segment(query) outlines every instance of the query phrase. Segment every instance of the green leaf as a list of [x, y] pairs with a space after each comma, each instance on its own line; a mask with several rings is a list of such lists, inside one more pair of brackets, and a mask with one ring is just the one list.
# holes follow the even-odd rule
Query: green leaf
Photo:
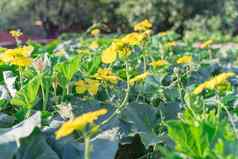
[[46, 141], [46, 139], [42, 133], [38, 132], [37, 132], [35, 133], [34, 133], [30, 136], [21, 140], [21, 145], [16, 155], [16, 159], [59, 159], [58, 155], [52, 149], [48, 144]]
[[132, 124], [132, 133], [135, 134], [140, 134], [142, 141], [145, 145], [147, 148], [150, 144], [151, 145], [158, 143], [160, 140], [158, 136], [156, 134], [153, 129], [154, 129], [157, 123], [159, 123], [159, 122], [156, 117], [156, 114], [157, 110], [150, 105], [137, 103], [130, 103], [124, 111], [121, 117], [126, 121]]
[[36, 76], [36, 77], [29, 81], [21, 90], [17, 92], [15, 97], [13, 99], [12, 97], [11, 104], [13, 105], [22, 106], [27, 108], [30, 109], [34, 106], [37, 96], [40, 85], [40, 80], [38, 76]]
[[55, 65], [54, 70], [60, 74], [62, 74], [67, 81], [70, 81], [73, 77], [74, 75], [78, 70], [80, 62], [80, 60], [79, 56], [75, 56], [73, 57], [67, 61], [60, 63]]

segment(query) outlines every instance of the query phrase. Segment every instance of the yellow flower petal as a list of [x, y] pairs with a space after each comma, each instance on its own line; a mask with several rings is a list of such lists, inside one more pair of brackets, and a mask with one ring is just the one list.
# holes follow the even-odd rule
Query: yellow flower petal
[[110, 64], [114, 62], [116, 60], [117, 56], [117, 52], [116, 48], [111, 46], [112, 47], [110, 47], [103, 51], [102, 56], [101, 54], [101, 59], [104, 64]]
[[27, 57], [18, 57], [16, 58], [10, 62], [11, 64], [24, 67], [27, 66], [31, 65], [32, 63], [32, 59]]
[[193, 90], [193, 94], [199, 94], [205, 89], [210, 89], [212, 90], [216, 88], [216, 86], [217, 86], [223, 83], [229, 78], [236, 75], [234, 74], [236, 73], [230, 72], [226, 72], [228, 73], [222, 73], [207, 81], [199, 85]]
[[163, 66], [169, 63], [165, 60], [157, 60], [159, 61], [154, 61], [150, 63], [151, 66], [158, 67]]
[[152, 23], [147, 19], [145, 20], [140, 22], [135, 25], [134, 28], [135, 31], [144, 31], [152, 28]]
[[87, 84], [87, 89], [89, 93], [89, 94], [94, 95], [96, 95], [100, 84], [98, 80], [87, 79], [86, 81], [88, 85]]
[[150, 74], [149, 72], [144, 72], [143, 74], [135, 76], [135, 77], [129, 80], [129, 84], [132, 85], [134, 85], [135, 82], [141, 81], [148, 77]]
[[176, 60], [178, 61], [175, 61], [179, 64], [187, 64], [191, 62], [192, 62], [192, 56], [188, 55], [185, 55], [183, 56]]
[[77, 81], [76, 86], [76, 91], [78, 94], [82, 94], [86, 92], [87, 88], [87, 87], [86, 83], [82, 80], [78, 80], [80, 81]]
[[56, 139], [60, 139], [61, 138], [69, 135], [75, 131], [76, 130], [82, 131], [85, 127], [88, 124], [92, 123], [96, 120], [101, 116], [106, 114], [107, 113], [107, 109], [101, 109], [93, 112], [89, 112], [82, 115], [78, 117], [73, 120], [68, 121], [63, 124], [55, 133], [56, 137]]

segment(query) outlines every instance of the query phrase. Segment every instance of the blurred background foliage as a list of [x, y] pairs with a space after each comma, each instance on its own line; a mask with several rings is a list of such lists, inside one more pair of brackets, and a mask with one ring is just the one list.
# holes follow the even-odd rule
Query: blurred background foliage
[[19, 28], [29, 34], [47, 36], [55, 36], [62, 32], [80, 32], [85, 30], [92, 25], [97, 23], [104, 24], [108, 27], [104, 29], [104, 32], [122, 32], [130, 31], [134, 23], [140, 20], [147, 18], [151, 20], [154, 24], [154, 31], [158, 32], [172, 29], [186, 36], [193, 36], [191, 32], [203, 33], [208, 34], [211, 32], [217, 32], [227, 34], [238, 34], [238, 0], [40, 0], [0, 0], [0, 31], [5, 31], [10, 29]]

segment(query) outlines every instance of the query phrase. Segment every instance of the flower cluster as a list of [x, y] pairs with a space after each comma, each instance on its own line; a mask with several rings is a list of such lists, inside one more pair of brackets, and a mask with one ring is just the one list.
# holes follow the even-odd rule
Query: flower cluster
[[32, 63], [31, 53], [32, 53], [34, 48], [31, 46], [25, 46], [21, 47], [13, 49], [7, 49], [4, 53], [0, 54], [0, 60], [6, 63], [9, 63], [15, 65], [24, 67], [27, 66], [31, 65]]
[[203, 90], [207, 89], [211, 89], [212, 90], [217, 86], [223, 83], [229, 78], [236, 75], [234, 74], [236, 73], [230, 72], [226, 72], [228, 73], [223, 73], [218, 75], [211, 79], [199, 85], [193, 90], [193, 94], [200, 94]]
[[92, 123], [96, 120], [101, 116], [106, 114], [107, 112], [107, 110], [105, 109], [101, 109], [93, 112], [89, 112], [82, 115], [72, 120], [70, 120], [66, 122], [56, 131], [55, 136], [56, 134], [56, 139], [59, 139], [63, 137], [67, 136], [71, 134], [76, 130], [82, 131], [87, 125]]
[[131, 51], [130, 46], [137, 45], [141, 43], [147, 36], [147, 34], [145, 33], [140, 33], [135, 32], [128, 34], [121, 38], [114, 41], [108, 48], [104, 50], [101, 56], [102, 62], [106, 64], [110, 64], [114, 62], [117, 58], [118, 55], [120, 58], [124, 58], [129, 56], [131, 53]]

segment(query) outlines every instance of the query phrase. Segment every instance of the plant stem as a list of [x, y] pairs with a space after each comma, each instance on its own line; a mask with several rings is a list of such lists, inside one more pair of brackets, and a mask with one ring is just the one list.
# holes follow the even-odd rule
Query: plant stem
[[129, 81], [129, 74], [128, 69], [128, 65], [126, 62], [126, 68], [127, 84], [127, 89], [125, 91], [126, 93], [124, 98], [122, 102], [112, 114], [110, 117], [105, 120], [100, 124], [99, 125], [100, 127], [108, 123], [118, 114], [124, 109], [127, 103], [129, 95], [130, 88]]
[[20, 66], [18, 69], [19, 73], [20, 83], [20, 88], [24, 87], [23, 86], [23, 83], [22, 70]]
[[43, 75], [40, 75], [40, 81], [42, 94], [43, 106], [43, 111], [46, 111], [47, 109], [47, 104], [46, 106], [47, 102], [44, 90], [43, 77]]
[[84, 155], [84, 159], [91, 159], [91, 150], [90, 137], [87, 135], [85, 135], [84, 140], [84, 146], [85, 144], [84, 148], [85, 146]]

